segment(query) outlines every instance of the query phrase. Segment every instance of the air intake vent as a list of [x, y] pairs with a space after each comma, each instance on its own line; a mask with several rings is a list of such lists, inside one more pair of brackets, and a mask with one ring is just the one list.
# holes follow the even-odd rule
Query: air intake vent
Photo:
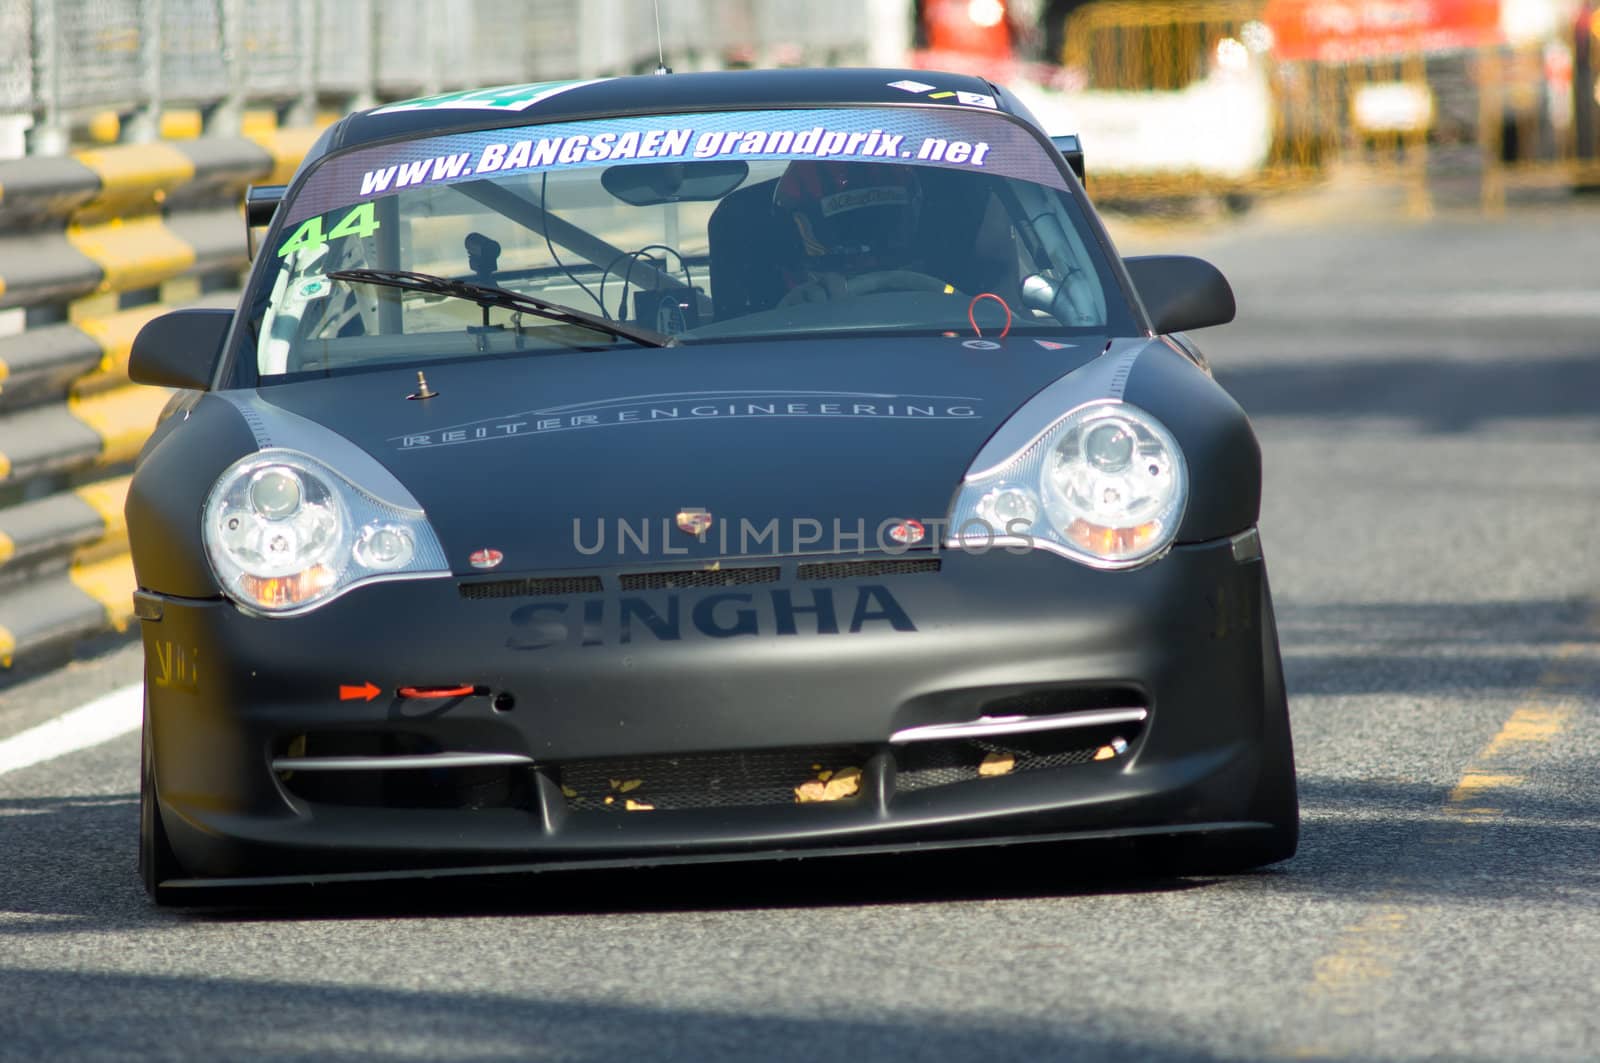
[[574, 576], [566, 577], [532, 578], [463, 582], [458, 585], [461, 597], [467, 600], [487, 600], [537, 596], [568, 595], [598, 593], [604, 590], [599, 576]]
[[720, 587], [773, 583], [779, 582], [781, 571], [778, 566], [764, 567], [741, 567], [711, 570], [688, 570], [624, 574], [620, 578], [623, 591]]
[[800, 564], [798, 568], [798, 578], [803, 581], [833, 580], [871, 578], [893, 575], [903, 575], [939, 572], [942, 563], [940, 558], [927, 558], [905, 559], [901, 558], [842, 562], [813, 562]]
[[674, 810], [791, 806], [799, 803], [796, 789], [826, 773], [830, 775], [852, 768], [859, 770], [867, 763], [872, 751], [851, 747], [817, 748], [660, 755], [569, 762], [559, 765], [556, 776], [571, 810], [579, 812], [623, 812], [633, 810]]
[[982, 783], [986, 778], [1081, 765], [1103, 760], [1114, 760], [1122, 756], [1141, 729], [1141, 724], [1121, 724], [1089, 729], [1022, 734], [989, 739], [935, 741], [910, 745], [897, 750], [896, 792], [911, 792], [961, 783]]

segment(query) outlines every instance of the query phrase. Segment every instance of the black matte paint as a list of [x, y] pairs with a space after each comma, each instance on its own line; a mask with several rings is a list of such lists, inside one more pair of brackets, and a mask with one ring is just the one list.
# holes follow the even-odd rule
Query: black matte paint
[[1200, 542], [1236, 534], [1255, 525], [1259, 515], [1262, 475], [1260, 448], [1244, 411], [1232, 397], [1190, 359], [1160, 343], [1151, 343], [1136, 363], [1125, 388], [1124, 399], [1156, 415], [1180, 443], [1190, 473], [1190, 494], [1178, 542]]
[[[154, 750], [171, 841], [192, 875], [242, 875], [550, 858], [921, 840], [1074, 829], [1128, 829], [1251, 819], [1263, 719], [1281, 708], [1281, 690], [1270, 689], [1257, 608], [1265, 593], [1261, 563], [1238, 564], [1225, 542], [1179, 549], [1159, 564], [1131, 573], [1100, 573], [1047, 554], [946, 555], [942, 572], [864, 580], [796, 581], [791, 566], [778, 586], [642, 593], [663, 616], [675, 597], [685, 621], [674, 639], [635, 624], [631, 642], [622, 643], [614, 576], [598, 595], [503, 601], [463, 601], [452, 579], [374, 586], [291, 622], [252, 618], [223, 603], [167, 602], [163, 621], [144, 625], [147, 655], [169, 642], [200, 663], [189, 686], [152, 689]], [[399, 729], [429, 737], [448, 749], [522, 752], [545, 764], [598, 756], [844, 744], [880, 747], [897, 728], [974, 718], [988, 704], [1023, 690], [1108, 687], [1145, 692], [1153, 718], [1126, 759], [912, 793], [840, 808], [770, 807], [625, 817], [570, 813], [557, 795], [538, 810], [508, 808], [427, 812], [303, 803], [282, 793], [266, 765], [266, 752], [301, 731]], [[533, 601], [582, 617], [585, 602], [599, 602], [606, 618], [594, 631], [575, 623], [561, 643], [524, 649], [514, 615]], [[423, 708], [393, 697], [397, 686], [447, 681], [515, 693], [516, 711], [497, 713], [486, 696]], [[735, 592], [751, 598], [754, 632], [728, 638], [685, 622], [701, 604]], [[773, 596], [783, 590], [813, 605], [819, 592], [835, 597], [837, 629], [805, 613], [792, 634], [779, 634]], [[915, 630], [887, 618], [849, 624], [862, 594], [888, 594]], [[339, 687], [370, 682], [383, 692], [371, 702], [338, 700]]]
[[1203, 260], [1188, 255], [1130, 256], [1124, 263], [1146, 309], [1155, 333], [1164, 334], [1226, 324], [1235, 319], [1236, 303], [1231, 287], [1218, 268]]
[[[222, 396], [190, 393], [172, 404], [142, 453], [126, 502], [130, 544], [140, 591], [162, 606], [142, 623], [149, 697], [148, 741], [162, 822], [184, 876], [260, 877], [441, 868], [724, 859], [1078, 836], [1133, 837], [1186, 829], [1242, 841], [1246, 864], [1289, 856], [1297, 817], [1286, 708], [1264, 564], [1236, 561], [1228, 537], [1253, 527], [1260, 507], [1261, 455], [1245, 414], [1193, 359], [1150, 340], [1121, 385], [1122, 397], [1163, 420], [1185, 452], [1191, 491], [1177, 546], [1164, 558], [1132, 571], [1102, 572], [1046, 552], [944, 553], [940, 570], [802, 580], [798, 561], [875, 558], [877, 525], [887, 519], [941, 520], [983, 443], [1031, 396], [1100, 355], [1110, 337], [1060, 336], [1075, 346], [1054, 352], [1015, 334], [994, 350], [970, 350], [960, 337], [826, 338], [545, 354], [426, 363], [432, 398], [415, 402], [416, 365], [301, 379], [238, 394], [322, 424], [375, 456], [414, 494], [445, 546], [453, 576], [362, 585], [294, 619], [252, 616], [221, 597], [201, 545], [200, 511], [220, 472], [258, 446], [242, 412]], [[377, 140], [622, 113], [909, 103], [889, 82], [908, 76], [983, 94], [1036, 127], [1012, 95], [975, 78], [915, 71], [840, 69], [614, 79], [565, 92], [523, 112], [430, 110], [350, 116], [322, 135], [295, 179], [329, 151]], [[850, 803], [614, 815], [571, 811], [550, 769], [570, 759], [853, 744], [865, 752], [863, 798]], [[909, 726], [960, 721], [1044, 692], [1063, 698], [1134, 698], [1152, 714], [1123, 758], [897, 793], [888, 735]], [[292, 795], [270, 769], [270, 758], [297, 734], [353, 731], [418, 734], [446, 750], [525, 753], [525, 796], [512, 807], [415, 809], [319, 802]], [[1089, 208], [1088, 225], [1134, 304], [1131, 270], [1166, 328], [1218, 316], [1226, 281], [1174, 260], [1120, 260]], [[753, 565], [778, 569], [771, 581], [693, 589], [623, 589], [623, 575]], [[472, 599], [460, 589], [469, 580], [583, 576], [590, 590]], [[651, 551], [590, 551], [597, 520], [651, 524]], [[717, 533], [742, 521], [782, 526], [785, 542], [740, 553]], [[397, 688], [445, 684], [487, 692], [443, 703], [401, 700]], [[651, 408], [754, 403], [756, 414], [652, 417]], [[709, 509], [716, 523], [705, 544], [675, 529], [681, 508]], [[472, 569], [467, 556], [485, 546], [506, 556], [492, 573]], [[788, 532], [813, 521], [823, 538], [797, 545]], [[824, 413], [827, 402], [873, 407], [869, 414]], [[938, 524], [911, 557], [933, 557]], [[596, 416], [541, 432], [536, 423]], [[339, 695], [372, 684], [372, 700]], [[944, 416], [904, 415], [912, 404]]]
[[[507, 572], [706, 559], [737, 552], [741, 520], [760, 528], [777, 519], [785, 541], [808, 538], [813, 520], [822, 531], [811, 552], [831, 551], [836, 521], [843, 533], [865, 528], [871, 546], [883, 521], [943, 519], [957, 485], [986, 439], [1024, 400], [1100, 351], [1103, 337], [1073, 337], [1074, 347], [1051, 352], [1028, 338], [1010, 338], [997, 350], [968, 350], [959, 338], [805, 340], [574, 353], [429, 365], [426, 376], [437, 397], [414, 403], [415, 370], [401, 369], [261, 388], [261, 399], [333, 428], [373, 454], [403, 481], [430, 516], [455, 570], [466, 571], [467, 554], [483, 546], [502, 550]], [[706, 509], [726, 525], [732, 546], [725, 548], [721, 526], [703, 542], [675, 530], [674, 515], [685, 507]], [[652, 527], [648, 555], [628, 540], [618, 554], [617, 521]], [[606, 548], [594, 552], [597, 521], [607, 528]], [[626, 399], [607, 411], [583, 404]], [[602, 423], [591, 428], [572, 424], [587, 415]], [[832, 406], [852, 416], [821, 415]], [[538, 431], [553, 419], [563, 430]]]
[[225, 339], [233, 321], [234, 311], [226, 308], [196, 307], [170, 311], [147, 322], [136, 335], [131, 347], [128, 370], [130, 379], [135, 383], [178, 388], [204, 390], [210, 386]]
[[191, 599], [216, 597], [220, 592], [206, 558], [201, 536], [201, 511], [210, 488], [232, 462], [256, 449], [254, 439], [238, 412], [222, 399], [206, 394], [192, 406], [163, 420], [143, 450], [128, 492], [125, 508], [133, 567], [139, 588]]

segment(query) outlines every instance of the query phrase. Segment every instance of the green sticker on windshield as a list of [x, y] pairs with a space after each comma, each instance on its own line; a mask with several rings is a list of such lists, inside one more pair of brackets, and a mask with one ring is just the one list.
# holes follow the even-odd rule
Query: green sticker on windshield
[[523, 111], [551, 97], [608, 79], [601, 79], [559, 81], [500, 86], [455, 92], [399, 102], [375, 109], [372, 114], [386, 114], [417, 110], [456, 109], [501, 111]]
[[321, 216], [313, 216], [301, 224], [277, 250], [277, 257], [284, 258], [299, 251], [314, 251], [330, 241], [349, 236], [369, 237], [381, 227], [375, 215], [375, 205], [371, 201], [357, 205], [345, 214], [325, 236]]

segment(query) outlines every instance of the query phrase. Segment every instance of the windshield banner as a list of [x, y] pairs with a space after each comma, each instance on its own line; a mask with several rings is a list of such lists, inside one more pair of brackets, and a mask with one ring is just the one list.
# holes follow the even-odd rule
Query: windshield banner
[[649, 163], [804, 158], [873, 161], [983, 171], [1063, 189], [1066, 183], [1041, 145], [1022, 125], [991, 112], [925, 107], [750, 111], [630, 117], [483, 130], [365, 148], [332, 157], [317, 168], [290, 207], [285, 224], [402, 190], [512, 175], [592, 167]]

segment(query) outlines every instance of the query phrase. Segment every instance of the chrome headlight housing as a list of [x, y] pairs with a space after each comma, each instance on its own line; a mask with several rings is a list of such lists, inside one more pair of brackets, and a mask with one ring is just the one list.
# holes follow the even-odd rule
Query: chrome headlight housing
[[320, 461], [297, 451], [271, 447], [244, 457], [225, 470], [209, 494], [203, 512], [203, 541], [213, 570], [224, 592], [249, 611], [270, 615], [290, 615], [308, 611], [358, 585], [379, 580], [449, 575], [443, 548], [422, 511], [381, 500]]
[[1048, 550], [1100, 569], [1132, 568], [1159, 558], [1171, 547], [1183, 518], [1188, 492], [1187, 468], [1180, 448], [1168, 429], [1146, 411], [1115, 399], [1081, 405], [1055, 421], [1022, 449], [999, 464], [967, 474], [951, 515], [949, 547], [971, 549], [999, 545], [1021, 545]]

